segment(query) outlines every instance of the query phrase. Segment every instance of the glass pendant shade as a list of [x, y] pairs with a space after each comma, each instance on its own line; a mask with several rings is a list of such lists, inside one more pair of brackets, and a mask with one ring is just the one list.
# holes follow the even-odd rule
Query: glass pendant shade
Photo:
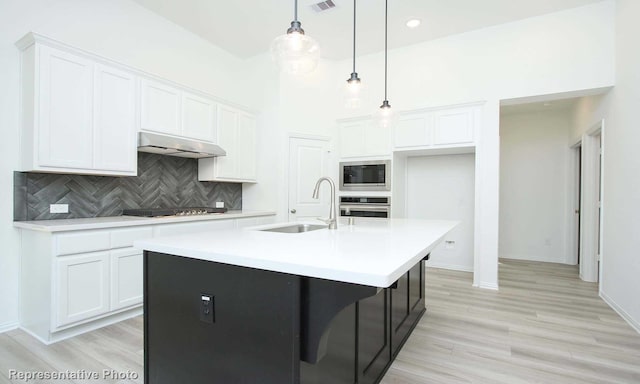
[[374, 115], [375, 124], [382, 128], [390, 128], [394, 126], [397, 122], [398, 116], [395, 112], [395, 110], [391, 108], [391, 106], [386, 99], [378, 109]]
[[346, 82], [344, 93], [344, 98], [345, 108], [350, 109], [357, 109], [362, 106], [364, 93], [363, 84], [356, 71], [356, 0], [354, 0], [353, 3], [353, 70], [349, 78]]
[[388, 0], [385, 0], [385, 38], [384, 61], [384, 100], [382, 104], [374, 114], [374, 119], [377, 125], [382, 128], [390, 128], [396, 125], [398, 117], [394, 110], [392, 109], [387, 97], [387, 88], [388, 68], [387, 64], [388, 52]]
[[345, 108], [350, 109], [357, 109], [362, 106], [365, 93], [365, 87], [363, 82], [358, 78], [357, 73], [352, 73], [351, 78], [347, 80], [344, 89], [344, 102]]
[[306, 35], [300, 26], [300, 22], [294, 20], [286, 34], [279, 36], [272, 42], [271, 49], [272, 57], [282, 71], [294, 74], [303, 74], [311, 72], [317, 67], [319, 59], [319, 45], [314, 39]]

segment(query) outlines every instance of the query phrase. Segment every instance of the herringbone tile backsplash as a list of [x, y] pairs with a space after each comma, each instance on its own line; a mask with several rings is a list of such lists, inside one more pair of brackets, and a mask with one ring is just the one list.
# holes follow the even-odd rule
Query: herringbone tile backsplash
[[[233, 183], [199, 182], [197, 178], [197, 160], [151, 154], [140, 152], [138, 156], [138, 177], [116, 177], [14, 172], [14, 220], [37, 220], [110, 216], [120, 215], [123, 209], [136, 208], [158, 208], [188, 206], [215, 206], [215, 201], [224, 201], [227, 209], [241, 209], [242, 184]], [[69, 214], [49, 214], [49, 204], [69, 204]]]

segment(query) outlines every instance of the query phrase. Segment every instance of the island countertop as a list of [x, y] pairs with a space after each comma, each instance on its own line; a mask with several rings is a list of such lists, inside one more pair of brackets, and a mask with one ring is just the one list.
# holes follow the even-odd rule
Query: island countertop
[[388, 287], [436, 247], [459, 222], [453, 221], [406, 219], [392, 219], [378, 222], [359, 222], [352, 226], [342, 225], [336, 230], [323, 229], [299, 233], [289, 233], [269, 232], [260, 230], [296, 224], [284, 223], [232, 230], [220, 230], [176, 236], [163, 237], [136, 241], [133, 246], [144, 250], [239, 266], [378, 287]]

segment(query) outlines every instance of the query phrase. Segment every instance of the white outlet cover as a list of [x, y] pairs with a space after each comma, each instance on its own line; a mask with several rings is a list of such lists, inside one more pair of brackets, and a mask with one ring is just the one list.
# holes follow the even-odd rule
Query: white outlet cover
[[215, 208], [224, 208], [224, 202], [216, 202], [215, 204]]
[[50, 213], [69, 213], [69, 208], [68, 204], [50, 204]]

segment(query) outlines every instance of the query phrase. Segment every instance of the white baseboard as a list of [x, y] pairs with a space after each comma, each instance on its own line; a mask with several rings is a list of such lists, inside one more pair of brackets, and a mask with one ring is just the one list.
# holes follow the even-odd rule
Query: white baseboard
[[499, 258], [502, 259], [518, 260], [523, 261], [544, 262], [551, 263], [571, 265], [577, 265], [573, 264], [567, 263], [567, 261], [564, 257], [562, 258], [542, 258], [532, 257], [528, 255], [514, 254], [507, 254], [501, 253]]
[[13, 330], [18, 328], [19, 325], [18, 322], [7, 322], [9, 323], [0, 324], [0, 333], [2, 333]]
[[426, 263], [426, 267], [431, 268], [443, 269], [467, 272], [473, 272], [473, 267], [459, 265], [442, 263], [435, 263], [431, 261], [427, 261]]
[[499, 287], [497, 283], [496, 283], [481, 282], [477, 284], [473, 284], [473, 286], [479, 288], [483, 289], [496, 290], [496, 291], [499, 290]]
[[640, 334], [640, 323], [634, 319], [623, 309], [612, 299], [602, 291], [600, 291], [599, 296], [616, 312], [633, 328]]

